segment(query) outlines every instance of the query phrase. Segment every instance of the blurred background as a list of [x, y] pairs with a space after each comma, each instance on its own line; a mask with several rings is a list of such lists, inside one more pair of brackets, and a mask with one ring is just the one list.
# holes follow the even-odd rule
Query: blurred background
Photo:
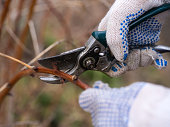
[[[99, 23], [115, 0], [0, 0], [0, 52], [7, 54], [28, 63], [47, 48], [53, 44], [55, 44], [52, 49], [45, 53], [42, 57], [52, 56], [68, 50], [83, 46], [91, 34], [97, 27]], [[7, 97], [0, 109], [0, 127], [92, 127], [90, 116], [91, 115], [81, 110], [78, 104], [78, 97], [82, 90], [76, 86], [70, 83], [63, 84], [61, 85], [47, 84], [41, 81], [36, 77], [29, 77], [29, 76], [21, 79], [14, 88], [11, 93], [12, 95]], [[100, 80], [107, 83], [112, 87], [118, 87], [125, 86], [137, 81], [145, 81], [160, 84], [170, 88], [170, 66], [168, 66], [166, 70], [158, 70], [150, 66], [151, 67], [141, 68], [135, 71], [127, 73], [120, 77], [115, 78], [111, 78], [99, 72], [89, 71], [80, 76], [80, 79], [91, 86], [96, 81]], [[0, 57], [0, 86], [11, 79], [23, 66], [4, 58]], [[169, 16], [164, 26], [159, 44], [170, 46], [170, 36], [168, 36], [170, 32], [170, 16]], [[165, 54], [164, 57], [170, 62], [170, 54]], [[38, 66], [37, 61], [32, 64]]]

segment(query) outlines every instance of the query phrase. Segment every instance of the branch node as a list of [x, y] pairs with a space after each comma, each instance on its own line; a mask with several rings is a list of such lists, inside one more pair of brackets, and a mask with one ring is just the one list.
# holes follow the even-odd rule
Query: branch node
[[35, 77], [35, 75], [34, 74], [30, 74], [31, 77]]
[[11, 93], [6, 94], [11, 97], [14, 95]]
[[9, 88], [11, 88], [11, 84], [8, 83], [7, 86], [7, 88], [11, 89]]
[[38, 67], [34, 66], [32, 69], [36, 72], [38, 72]]
[[73, 82], [74, 81], [78, 80], [78, 76], [74, 75], [72, 77]]

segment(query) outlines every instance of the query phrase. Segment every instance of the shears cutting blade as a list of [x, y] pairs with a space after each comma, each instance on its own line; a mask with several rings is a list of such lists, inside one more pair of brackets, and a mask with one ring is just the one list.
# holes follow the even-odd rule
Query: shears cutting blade
[[[110, 51], [109, 47], [107, 46], [106, 35], [106, 31], [94, 31], [89, 39], [86, 43], [84, 47], [82, 47], [65, 52], [55, 56], [39, 59], [38, 62], [43, 66], [52, 69], [55, 65], [58, 70], [59, 70], [71, 75], [75, 75], [78, 76], [82, 74], [84, 72], [88, 70], [92, 70], [104, 72], [108, 72], [111, 68], [117, 61]], [[138, 18], [129, 25], [129, 30], [131, 30], [137, 26], [144, 21], [153, 16], [160, 13], [170, 9], [170, 4], [164, 4], [164, 5], [154, 8], [150, 10]], [[129, 52], [134, 49], [136, 49], [148, 46], [153, 47], [157, 52], [161, 53], [170, 52], [170, 47], [165, 46], [161, 45], [155, 46], [157, 45], [129, 45]], [[47, 77], [40, 77], [41, 80], [48, 83], [55, 84], [61, 84], [64, 82], [62, 81], [67, 82], [67, 81], [56, 76], [51, 75]]]

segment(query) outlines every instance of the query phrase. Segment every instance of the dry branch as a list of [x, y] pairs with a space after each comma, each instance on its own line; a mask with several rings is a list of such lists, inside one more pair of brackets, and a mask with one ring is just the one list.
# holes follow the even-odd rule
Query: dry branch
[[91, 88], [86, 84], [84, 83], [75, 76], [70, 75], [55, 69], [49, 69], [41, 67], [34, 67], [36, 68], [31, 69], [33, 68], [26, 69], [20, 72], [12, 78], [9, 82], [4, 84], [0, 89], [0, 104], [1, 104], [5, 97], [8, 95], [10, 91], [14, 86], [18, 80], [25, 76], [30, 75], [34, 75], [36, 73], [41, 73], [50, 74], [60, 77], [69, 81], [75, 84], [84, 90], [88, 88]]

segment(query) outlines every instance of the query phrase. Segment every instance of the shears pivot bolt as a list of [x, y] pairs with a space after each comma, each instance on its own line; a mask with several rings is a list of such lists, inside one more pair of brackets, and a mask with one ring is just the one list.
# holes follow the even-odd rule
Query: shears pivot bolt
[[85, 59], [84, 62], [83, 66], [88, 69], [92, 70], [95, 66], [94, 63], [95, 65], [95, 59], [91, 57], [89, 57]]
[[98, 47], [94, 49], [94, 53], [99, 53], [100, 51], [100, 49]]

